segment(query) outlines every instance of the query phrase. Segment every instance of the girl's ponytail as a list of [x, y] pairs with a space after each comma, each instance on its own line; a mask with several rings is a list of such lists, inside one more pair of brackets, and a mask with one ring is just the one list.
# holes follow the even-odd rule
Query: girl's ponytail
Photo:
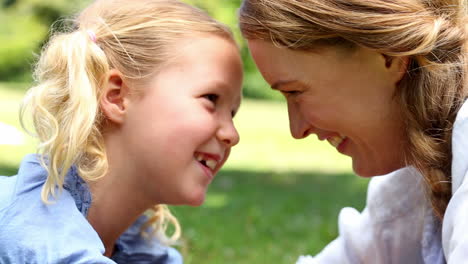
[[21, 120], [27, 108], [31, 113], [33, 122], [39, 141], [38, 153], [41, 157], [41, 163], [48, 172], [48, 176], [41, 195], [44, 202], [48, 202], [49, 195], [56, 196], [56, 189], [61, 190], [67, 172], [73, 164], [76, 164], [80, 175], [86, 180], [96, 179], [104, 175], [107, 169], [106, 156], [101, 133], [99, 127], [102, 117], [99, 107], [100, 87], [109, 68], [105, 54], [92, 39], [91, 31], [76, 31], [71, 33], [58, 34], [52, 37], [50, 41], [43, 51], [34, 73], [35, 80], [38, 85], [30, 89], [23, 103], [21, 114]]

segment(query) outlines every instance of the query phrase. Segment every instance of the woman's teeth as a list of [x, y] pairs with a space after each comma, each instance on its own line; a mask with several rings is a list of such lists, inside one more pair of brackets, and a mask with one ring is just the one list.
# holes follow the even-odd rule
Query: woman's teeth
[[211, 159], [205, 159], [203, 155], [199, 154], [198, 153], [195, 157], [197, 161], [201, 163], [205, 166], [211, 169], [211, 170], [215, 170], [216, 166], [217, 166], [217, 162], [215, 160]]
[[332, 136], [334, 137], [327, 138], [327, 141], [336, 148], [341, 144], [346, 137], [344, 136]]

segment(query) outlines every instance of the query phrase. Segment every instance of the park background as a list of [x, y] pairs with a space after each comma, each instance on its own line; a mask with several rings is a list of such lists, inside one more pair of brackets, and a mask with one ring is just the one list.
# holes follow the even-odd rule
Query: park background
[[[350, 159], [339, 154], [328, 143], [318, 141], [314, 135], [300, 141], [294, 140], [290, 135], [285, 101], [280, 94], [272, 91], [257, 72], [239, 32], [237, 24], [237, 11], [241, 0], [185, 0], [205, 10], [217, 19], [229, 25], [233, 30], [240, 46], [245, 69], [244, 100], [235, 122], [241, 137], [240, 144], [234, 148], [229, 160], [210, 186], [206, 201], [203, 206], [197, 208], [185, 206], [171, 207], [174, 213], [182, 224], [183, 236], [178, 247], [184, 256], [186, 264], [232, 264], [243, 263], [264, 264], [294, 263], [300, 254], [315, 254], [337, 236], [337, 217], [341, 208], [349, 206], [361, 210], [365, 203], [365, 194], [368, 181], [352, 174]], [[27, 153], [34, 152], [35, 140], [24, 133], [12, 131], [11, 126], [22, 132], [18, 117], [18, 111], [21, 98], [32, 83], [31, 70], [43, 45], [47, 41], [50, 24], [79, 10], [90, 0], [0, 0], [0, 175], [14, 175], [23, 156]]]

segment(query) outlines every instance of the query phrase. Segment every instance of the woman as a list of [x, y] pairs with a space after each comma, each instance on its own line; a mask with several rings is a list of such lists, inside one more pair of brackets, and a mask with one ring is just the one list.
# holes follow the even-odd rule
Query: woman
[[464, 177], [468, 170], [468, 138], [464, 135], [468, 133], [468, 104], [464, 104], [467, 93], [467, 52], [466, 1], [460, 0], [397, 0], [393, 1], [379, 0], [244, 0], [240, 13], [240, 28], [247, 41], [253, 57], [264, 78], [274, 90], [281, 92], [287, 99], [291, 133], [297, 140], [315, 133], [320, 140], [328, 140], [341, 153], [351, 157], [354, 171], [362, 177], [383, 176], [371, 180], [366, 207], [362, 213], [350, 208], [343, 209], [339, 216], [340, 236], [315, 257], [301, 257], [297, 263], [463, 263], [468, 247], [466, 222], [468, 224], [468, 183], [464, 184]]

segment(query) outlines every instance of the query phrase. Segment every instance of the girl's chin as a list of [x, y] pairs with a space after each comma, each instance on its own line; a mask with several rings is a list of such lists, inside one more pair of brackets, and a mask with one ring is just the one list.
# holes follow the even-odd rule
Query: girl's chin
[[196, 194], [195, 196], [193, 192], [190, 196], [191, 197], [187, 197], [186, 202], [183, 204], [190, 206], [196, 207], [200, 206], [205, 202], [206, 196], [206, 192]]

